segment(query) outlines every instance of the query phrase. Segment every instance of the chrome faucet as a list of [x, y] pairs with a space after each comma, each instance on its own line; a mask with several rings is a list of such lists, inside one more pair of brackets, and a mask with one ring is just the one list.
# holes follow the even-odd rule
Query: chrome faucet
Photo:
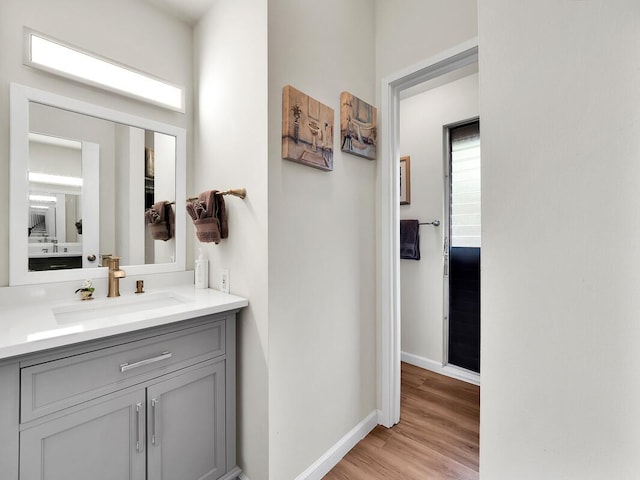
[[109, 270], [108, 289], [108, 293], [107, 297], [116, 297], [120, 296], [119, 289], [119, 282], [120, 278], [126, 277], [126, 272], [120, 269], [119, 264], [120, 257], [111, 256], [107, 260]]

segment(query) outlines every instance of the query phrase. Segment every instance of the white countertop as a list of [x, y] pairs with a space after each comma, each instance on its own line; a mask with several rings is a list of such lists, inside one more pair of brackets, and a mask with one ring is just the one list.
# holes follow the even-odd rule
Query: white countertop
[[[78, 298], [55, 301], [47, 300], [22, 302], [18, 305], [8, 301], [0, 305], [0, 359], [26, 354], [100, 338], [167, 324], [200, 316], [238, 309], [248, 305], [248, 299], [210, 289], [195, 289], [193, 285], [177, 285], [151, 289], [143, 294], [123, 293], [121, 297], [112, 299], [102, 296], [90, 301], [82, 301]], [[98, 317], [88, 320], [76, 320], [73, 315], [77, 312], [87, 311], [89, 316]], [[128, 313], [126, 304], [134, 305], [141, 299], [146, 306]], [[67, 314], [68, 318], [62, 321], [53, 312], [64, 312], [70, 309], [74, 314]], [[161, 299], [166, 298], [176, 300], [169, 302], [158, 301], [158, 307], [153, 306], [153, 298]]]

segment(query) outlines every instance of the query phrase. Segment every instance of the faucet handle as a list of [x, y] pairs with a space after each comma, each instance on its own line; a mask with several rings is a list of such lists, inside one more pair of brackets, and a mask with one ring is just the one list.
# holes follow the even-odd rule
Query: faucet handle
[[110, 269], [114, 269], [115, 270], [119, 269], [119, 263], [120, 257], [112, 255], [111, 255], [106, 259], [107, 261], [107, 265]]

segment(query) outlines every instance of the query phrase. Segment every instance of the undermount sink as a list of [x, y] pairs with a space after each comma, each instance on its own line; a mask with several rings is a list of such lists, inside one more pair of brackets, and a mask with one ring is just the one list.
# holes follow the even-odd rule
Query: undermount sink
[[57, 323], [62, 324], [79, 322], [105, 318], [116, 315], [122, 315], [139, 312], [161, 309], [185, 303], [180, 297], [170, 292], [159, 292], [155, 293], [145, 293], [140, 295], [111, 298], [96, 299], [88, 301], [79, 301], [72, 304], [64, 305], [52, 308], [52, 312]]

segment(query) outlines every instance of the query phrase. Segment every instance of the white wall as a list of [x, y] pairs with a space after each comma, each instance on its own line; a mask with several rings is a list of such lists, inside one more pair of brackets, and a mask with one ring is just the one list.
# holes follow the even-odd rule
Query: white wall
[[442, 223], [439, 227], [424, 225], [420, 227], [421, 261], [401, 260], [401, 351], [442, 365], [443, 359], [443, 276], [444, 204], [444, 175], [443, 126], [478, 116], [478, 74], [476, 73], [402, 100], [400, 104], [400, 133], [401, 155], [410, 155], [411, 181], [411, 204], [400, 206], [400, 216], [404, 219], [417, 219], [421, 222], [430, 222], [436, 219]]
[[[0, 202], [7, 206], [9, 199], [8, 171], [9, 159], [8, 121], [9, 82], [15, 82], [176, 125], [191, 131], [192, 53], [192, 32], [189, 26], [156, 9], [143, 0], [55, 0], [2, 0], [0, 4], [0, 43], [3, 47], [0, 53], [0, 115], [5, 121], [0, 122]], [[22, 65], [23, 47], [23, 26], [27, 26], [141, 70], [186, 87], [187, 114], [172, 112], [64, 79]], [[0, 286], [8, 285], [9, 226], [8, 209], [0, 209]]]
[[29, 146], [29, 160], [28, 158], [29, 171], [34, 172], [75, 177], [82, 178], [81, 161], [81, 151], [78, 147], [78, 149], [30, 141]]
[[[339, 149], [339, 117], [340, 93], [345, 90], [375, 105], [374, 5], [372, 0], [330, 0], [314, 3], [291, 0], [269, 0], [269, 371], [269, 407], [270, 479], [294, 479], [376, 408], [375, 386], [376, 374], [375, 334], [375, 175], [377, 162], [342, 153]], [[334, 170], [330, 173], [281, 159], [282, 89], [287, 83], [334, 109]]]
[[640, 225], [637, 214], [640, 203], [640, 103], [637, 99], [640, 78], [640, 3], [635, 0], [604, 1], [544, 0], [536, 2], [515, 2], [508, 0], [481, 0], [480, 5], [480, 106], [482, 126], [483, 230], [482, 301], [482, 365], [480, 471], [482, 479], [634, 479], [640, 471], [640, 401], [640, 359], [640, 312]]
[[222, 268], [230, 269], [230, 292], [250, 298], [250, 305], [240, 313], [238, 323], [238, 457], [240, 466], [251, 480], [268, 479], [268, 420], [267, 416], [268, 386], [267, 358], [268, 344], [268, 252], [267, 217], [268, 213], [267, 180], [267, 11], [266, 0], [215, 0], [211, 9], [195, 28], [195, 39], [198, 102], [196, 108], [195, 161], [190, 196], [205, 190], [246, 187], [247, 199], [226, 196], [226, 203], [229, 221], [229, 238], [218, 245], [197, 243], [191, 223], [186, 232], [209, 258], [210, 286], [219, 289], [219, 273]]
[[[477, 18], [477, 0], [455, 0], [451, 1], [431, 0], [375, 0], [376, 28], [376, 78], [380, 79], [390, 74], [397, 72], [470, 39], [478, 35]], [[378, 80], [376, 89], [380, 88]]]

